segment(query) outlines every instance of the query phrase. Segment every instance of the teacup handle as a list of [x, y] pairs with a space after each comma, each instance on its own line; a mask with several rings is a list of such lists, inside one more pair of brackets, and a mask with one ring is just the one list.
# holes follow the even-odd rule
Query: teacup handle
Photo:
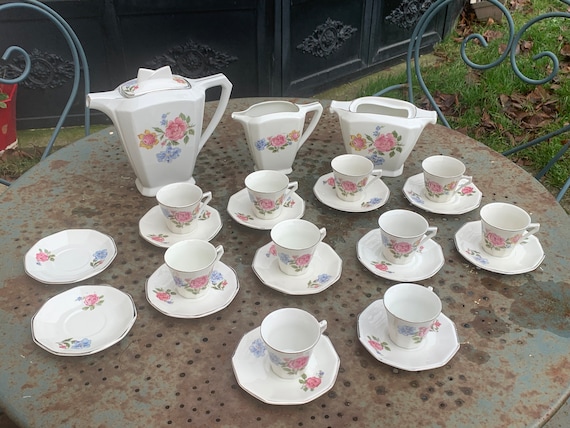
[[462, 175], [459, 180], [460, 180], [460, 184], [458, 186], [457, 185], [456, 192], [460, 190], [467, 185], [472, 183], [473, 176], [468, 176]]
[[203, 213], [207, 204], [211, 201], [212, 197], [212, 195], [211, 191], [206, 191], [208, 192], [204, 192], [200, 201], [200, 208], [197, 216], [199, 219]]
[[327, 232], [326, 231], [326, 227], [325, 229], [324, 227], [320, 229], [320, 238], [319, 242], [321, 242], [325, 237]]
[[374, 181], [382, 177], [382, 169], [378, 168], [379, 169], [373, 169], [371, 173], [372, 178], [369, 179], [366, 185], [363, 190], [367, 189]]
[[314, 113], [307, 127], [301, 136], [298, 145], [299, 150], [312, 132], [313, 132], [319, 121], [323, 111], [323, 106], [317, 101], [312, 103], [304, 105], [297, 105], [305, 114], [305, 115], [309, 112], [313, 111]]
[[225, 251], [223, 246], [222, 245], [218, 245], [215, 250], [216, 250], [216, 257], [215, 262], [221, 261], [220, 260], [223, 255]]
[[327, 329], [327, 325], [328, 325], [326, 320], [323, 320], [319, 322], [320, 333], [322, 334]]
[[523, 232], [522, 239], [524, 239], [534, 234], [539, 231], [540, 227], [540, 224], [538, 223], [530, 223], [525, 232]]
[[289, 200], [291, 194], [298, 189], [298, 182], [296, 181], [292, 182], [291, 181], [287, 187], [287, 188], [286, 192], [284, 196], [283, 201], [285, 201]]
[[420, 245], [427, 241], [428, 240], [436, 236], [438, 229], [438, 228], [434, 226], [429, 226], [424, 236], [421, 240], [419, 244]]

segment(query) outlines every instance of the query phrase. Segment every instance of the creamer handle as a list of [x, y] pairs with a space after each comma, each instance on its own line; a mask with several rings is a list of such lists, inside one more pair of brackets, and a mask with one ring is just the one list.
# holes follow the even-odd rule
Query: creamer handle
[[310, 112], [314, 112], [314, 113], [307, 127], [301, 136], [298, 144], [298, 148], [300, 148], [308, 138], [315, 128], [319, 121], [323, 111], [323, 106], [317, 101], [312, 103], [303, 105], [297, 105], [300, 109], [302, 111], [306, 114]]
[[200, 79], [195, 79], [194, 82], [199, 82], [204, 89], [205, 90], [217, 86], [221, 86], [222, 89], [218, 105], [207, 127], [202, 133], [199, 144], [198, 151], [200, 151], [220, 121], [223, 115], [229, 101], [233, 85], [224, 74], [221, 73]]

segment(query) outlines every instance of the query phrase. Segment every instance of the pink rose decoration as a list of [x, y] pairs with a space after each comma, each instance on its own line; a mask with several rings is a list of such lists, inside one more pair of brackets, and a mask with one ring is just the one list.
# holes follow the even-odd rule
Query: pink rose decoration
[[505, 246], [505, 239], [500, 236], [494, 233], [490, 232], [489, 231], [486, 235], [486, 239], [494, 246], [498, 247], [502, 247]]
[[165, 240], [163, 236], [156, 235], [152, 235], [154, 236], [151, 236], [151, 239], [157, 242], [164, 242]]
[[200, 289], [205, 287], [208, 284], [209, 280], [209, 276], [207, 275], [203, 275], [205, 276], [198, 277], [190, 281], [189, 284], [190, 288], [196, 289]]
[[284, 135], [276, 135], [278, 136], [271, 137], [268, 139], [270, 144], [275, 147], [279, 147], [283, 146], [287, 144], [287, 141]]
[[45, 262], [49, 260], [49, 256], [45, 253], [44, 252], [40, 252], [36, 254], [36, 260], [39, 262]]
[[96, 294], [93, 294], [89, 295], [84, 298], [84, 305], [87, 306], [93, 306], [97, 304], [99, 300], [99, 298]]
[[435, 194], [438, 194], [443, 193], [444, 190], [442, 186], [436, 182], [430, 181], [427, 182], [427, 187], [429, 191]]
[[349, 181], [342, 181], [341, 184], [342, 189], [343, 189], [348, 193], [353, 193], [357, 191], [358, 189], [356, 183]]
[[170, 299], [170, 294], [165, 292], [156, 292], [156, 296], [159, 300], [164, 301], [169, 301]]
[[356, 134], [358, 135], [351, 135], [351, 137], [350, 146], [351, 146], [357, 150], [362, 150], [366, 148], [367, 144], [365, 138], [363, 138], [361, 134]]
[[392, 249], [397, 253], [402, 254], [407, 254], [412, 252], [413, 251], [413, 247], [410, 243], [404, 242], [397, 242], [392, 245]]
[[427, 327], [420, 327], [418, 332], [418, 336], [423, 338], [424, 337], [426, 336], [429, 331], [429, 328]]
[[258, 198], [257, 203], [260, 207], [261, 208], [266, 211], [274, 209], [276, 207], [274, 201], [269, 199], [259, 199]]
[[373, 348], [377, 351], [382, 351], [384, 348], [382, 344], [378, 342], [373, 340], [369, 340], [369, 342], [368, 342], [371, 346]]
[[317, 377], [309, 377], [311, 378], [307, 378], [305, 384], [310, 390], [317, 388], [321, 383], [321, 379]]
[[275, 245], [271, 245], [269, 251], [270, 254], [274, 256], [277, 256], [277, 252], [276, 247]]
[[305, 254], [300, 256], [296, 259], [296, 263], [298, 267], [306, 266], [310, 263], [311, 257], [311, 255], [309, 254]]
[[520, 234], [516, 235], [515, 235], [511, 238], [511, 242], [514, 244], [516, 244], [522, 237], [522, 235]]
[[185, 211], [181, 211], [174, 213], [174, 217], [177, 222], [182, 223], [186, 223], [192, 221], [193, 217], [191, 212]]
[[389, 134], [383, 134], [379, 135], [377, 139], [374, 142], [374, 146], [378, 151], [383, 153], [391, 151], [395, 147], [397, 143], [396, 139], [393, 134], [387, 133]]
[[327, 179], [326, 183], [332, 187], [336, 186], [335, 185], [335, 181], [334, 177], [331, 177]]
[[294, 370], [300, 370], [302, 369], [308, 364], [309, 358], [308, 356], [304, 356], [296, 359], [291, 360], [287, 362], [287, 367], [288, 367]]
[[183, 138], [187, 129], [187, 123], [178, 117], [173, 120], [169, 122], [165, 130], [165, 134], [168, 139], [175, 141]]
[[464, 195], [468, 195], [473, 193], [474, 191], [473, 187], [469, 186], [466, 186], [461, 189], [461, 193]]
[[375, 265], [375, 268], [382, 271], [386, 271], [388, 270], [388, 266], [384, 263], [379, 263]]

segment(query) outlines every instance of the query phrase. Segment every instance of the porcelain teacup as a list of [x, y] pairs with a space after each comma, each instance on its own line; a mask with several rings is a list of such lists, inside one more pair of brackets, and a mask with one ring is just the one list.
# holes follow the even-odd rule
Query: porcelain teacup
[[371, 185], [375, 180], [381, 177], [382, 173], [382, 169], [374, 169], [374, 165], [372, 161], [362, 156], [353, 154], [345, 154], [335, 157], [331, 162], [335, 183], [335, 189], [337, 197], [342, 200], [351, 202], [358, 201], [363, 198], [365, 189]]
[[439, 155], [426, 158], [422, 163], [425, 187], [425, 196], [432, 201], [442, 203], [448, 202], [452, 199], [456, 192], [468, 184], [472, 182], [472, 177], [465, 175], [466, 167], [460, 160], [449, 156]]
[[281, 378], [288, 379], [299, 379], [304, 372], [314, 349], [327, 327], [327, 321], [323, 320], [319, 322], [314, 316], [303, 310], [296, 308], [281, 308], [267, 315], [261, 323], [260, 334], [268, 352], [272, 371]]
[[283, 205], [294, 191], [298, 188], [298, 182], [289, 182], [287, 175], [279, 171], [269, 170], [260, 170], [252, 173], [247, 176], [245, 180], [245, 186], [246, 186], [255, 216], [261, 219], [271, 219], [276, 218], [281, 214]]
[[160, 188], [156, 194], [156, 198], [159, 204], [167, 226], [172, 233], [179, 234], [188, 234], [194, 227], [205, 208], [212, 198], [212, 192], [202, 192], [201, 188], [193, 184], [185, 182], [173, 183]]

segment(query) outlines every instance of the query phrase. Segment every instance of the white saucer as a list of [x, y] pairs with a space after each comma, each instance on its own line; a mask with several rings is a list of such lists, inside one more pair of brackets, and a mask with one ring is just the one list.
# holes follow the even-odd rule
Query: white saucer
[[53, 297], [46, 302], [33, 317], [31, 321], [32, 334], [34, 342], [52, 354], [64, 356], [80, 356], [93, 354], [109, 347], [124, 338], [130, 330], [136, 319], [137, 313], [135, 305], [131, 296], [109, 285], [83, 285], [65, 291]]
[[457, 249], [461, 255], [476, 266], [489, 271], [507, 275], [524, 273], [532, 271], [538, 267], [544, 259], [545, 255], [541, 245], [537, 237], [533, 235], [530, 236], [517, 245], [511, 254], [506, 257], [499, 257], [493, 256], [485, 252], [481, 245], [482, 232], [480, 220], [467, 223], [460, 228], [455, 235], [455, 242]]
[[378, 276], [392, 280], [402, 282], [411, 282], [418, 281], [432, 277], [441, 269], [444, 264], [444, 258], [442, 247], [436, 242], [431, 239], [427, 240], [414, 256], [414, 259], [408, 264], [401, 265], [389, 262], [382, 257], [381, 244], [381, 233], [379, 229], [374, 229], [362, 237], [357, 244], [357, 255], [359, 260], [369, 271]]
[[443, 203], [433, 202], [424, 196], [424, 175], [421, 173], [408, 178], [404, 185], [403, 190], [405, 196], [412, 204], [429, 212], [440, 214], [462, 214], [474, 210], [480, 205], [482, 197], [481, 191], [472, 183], [457, 191], [450, 201]]
[[273, 242], [270, 242], [257, 250], [252, 263], [252, 268], [260, 280], [266, 285], [277, 290], [290, 295], [306, 295], [315, 294], [323, 291], [332, 285], [340, 278], [342, 270], [342, 260], [334, 250], [327, 244], [322, 242], [318, 244], [310, 265], [304, 274], [297, 276], [287, 275], [280, 270]]
[[115, 242], [110, 236], [91, 229], [69, 229], [48, 236], [35, 243], [24, 257], [24, 264], [26, 273], [33, 278], [43, 283], [50, 284], [68, 284], [78, 282], [94, 276], [107, 268], [114, 259], [117, 253]]
[[334, 185], [334, 177], [332, 172], [322, 176], [318, 179], [313, 188], [314, 193], [318, 200], [330, 207], [341, 211], [350, 212], [368, 212], [383, 206], [389, 198], [390, 192], [385, 183], [380, 179], [376, 179], [364, 192], [364, 196], [362, 200], [353, 202], [344, 201], [337, 197]]
[[277, 218], [271, 219], [260, 219], [254, 215], [253, 210], [247, 189], [243, 189], [231, 196], [228, 202], [227, 210], [231, 217], [237, 222], [250, 228], [262, 230], [269, 230], [278, 223], [284, 220], [300, 218], [304, 215], [305, 208], [305, 204], [302, 198], [293, 191], [289, 199], [284, 202], [281, 213]]
[[184, 298], [177, 294], [173, 278], [167, 266], [163, 264], [149, 277], [146, 283], [146, 298], [151, 305], [160, 312], [168, 316], [176, 318], [200, 318], [215, 313], [225, 308], [233, 301], [239, 290], [239, 283], [235, 271], [230, 267], [221, 262], [216, 262], [211, 277], [211, 288], [203, 298], [195, 299]]
[[384, 304], [382, 298], [371, 303], [358, 317], [358, 336], [360, 341], [369, 352], [378, 360], [390, 366], [409, 371], [421, 371], [441, 367], [448, 363], [458, 350], [460, 346], [455, 325], [449, 318], [442, 313], [438, 318], [439, 326], [434, 326], [422, 343], [419, 348], [411, 349], [402, 348], [394, 344], [389, 337]]
[[160, 206], [157, 205], [149, 210], [139, 221], [139, 232], [142, 238], [154, 245], [163, 248], [167, 248], [178, 242], [189, 239], [201, 239], [209, 241], [215, 237], [222, 227], [220, 216], [217, 210], [207, 205], [203, 213], [198, 219], [198, 223], [191, 232], [184, 234], [176, 234], [171, 232], [166, 225]]
[[283, 379], [274, 374], [270, 367], [270, 362], [260, 335], [259, 327], [243, 336], [232, 357], [232, 365], [238, 384], [248, 393], [265, 403], [276, 405], [295, 405], [308, 403], [324, 394], [334, 386], [340, 365], [340, 359], [328, 336], [323, 335], [317, 344], [306, 368], [306, 372], [297, 379]]

